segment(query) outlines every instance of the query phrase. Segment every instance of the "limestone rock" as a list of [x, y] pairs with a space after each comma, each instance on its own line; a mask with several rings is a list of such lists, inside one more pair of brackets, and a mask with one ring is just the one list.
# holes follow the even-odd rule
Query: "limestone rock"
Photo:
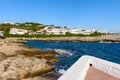
[[11, 80], [9, 79], [14, 80], [18, 80], [19, 79], [18, 74], [16, 71], [8, 70], [9, 71], [5, 71], [1, 76], [1, 79], [6, 80]]
[[33, 57], [27, 57], [23, 55], [19, 55], [17, 56], [9, 57], [6, 59], [2, 61], [1, 60], [0, 67], [0, 80], [10, 80], [8, 79], [13, 80], [20, 80], [24, 78], [33, 76], [37, 74], [38, 75], [43, 74], [44, 72], [52, 70], [54, 68], [50, 65], [48, 65], [46, 60], [44, 59], [40, 59]]
[[3, 74], [3, 73], [5, 69], [4, 65], [0, 64], [0, 75]]

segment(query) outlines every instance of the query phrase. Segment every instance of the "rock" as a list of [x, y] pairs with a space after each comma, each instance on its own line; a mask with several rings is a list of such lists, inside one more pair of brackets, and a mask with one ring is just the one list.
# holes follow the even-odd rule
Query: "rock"
[[0, 64], [0, 75], [3, 74], [4, 70], [5, 70], [5, 66], [2, 64]]
[[42, 64], [38, 64], [38, 65], [33, 66], [32, 70], [32, 74], [37, 73], [39, 71], [45, 70], [44, 69], [46, 66], [46, 64], [40, 65]]
[[6, 57], [4, 53], [0, 52], [0, 61], [4, 60], [5, 58], [6, 60]]
[[10, 66], [6, 69], [8, 70], [17, 71], [17, 67], [13, 66]]
[[0, 67], [0, 80], [10, 80], [8, 79], [13, 80], [20, 80], [24, 78], [33, 76], [38, 75], [40, 75], [46, 72], [53, 70], [55, 68], [52, 66], [47, 64], [47, 60], [43, 59], [39, 59], [34, 57], [27, 57], [23, 55], [19, 55], [17, 56], [9, 57], [6, 59], [2, 61], [1, 60]]
[[49, 73], [39, 76], [29, 78], [23, 79], [21, 80], [56, 80], [62, 75], [56, 72], [49, 72]]
[[6, 71], [0, 76], [2, 80], [19, 80], [18, 73], [15, 71], [9, 70], [7, 71]]

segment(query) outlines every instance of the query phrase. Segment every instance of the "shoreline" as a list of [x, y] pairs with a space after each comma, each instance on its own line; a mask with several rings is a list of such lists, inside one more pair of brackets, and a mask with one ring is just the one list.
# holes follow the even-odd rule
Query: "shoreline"
[[[33, 66], [33, 68], [28, 67], [28, 69], [32, 69], [34, 72], [35, 73], [30, 75], [32, 76], [27, 77], [25, 76], [28, 76], [29, 72], [25, 74], [21, 73], [20, 73], [21, 71], [26, 72], [24, 69], [23, 71], [21, 67], [19, 72], [21, 78], [21, 79], [26, 80], [30, 80], [35, 79], [35, 80], [39, 79], [48, 80], [57, 80], [57, 79], [60, 75], [55, 72], [48, 74], [48, 72], [54, 71], [55, 67], [51, 65], [48, 64], [47, 61], [53, 61], [53, 62], [57, 60], [55, 59], [54, 58], [55, 53], [50, 51], [48, 52], [47, 53], [42, 51], [38, 52], [38, 48], [29, 47], [23, 44], [27, 40], [33, 40], [50, 41], [71, 41], [75, 42], [79, 41], [84, 42], [82, 41], [87, 42], [96, 42], [105, 41], [110, 42], [108, 41], [116, 42], [120, 42], [120, 35], [102, 35], [104, 36], [88, 37], [63, 37], [47, 38], [11, 38], [1, 39], [0, 41], [1, 41], [0, 45], [1, 45], [0, 49], [1, 55], [4, 57], [1, 57], [1, 60], [4, 61], [11, 61], [11, 63], [13, 58], [18, 64], [20, 61], [25, 64], [23, 60], [24, 60], [24, 59], [28, 61], [28, 64], [29, 62], [31, 67], [33, 63], [34, 65], [34, 61], [30, 61], [33, 60], [35, 60], [36, 62], [36, 66]], [[40, 68], [41, 64], [40, 62], [39, 65], [37, 65], [37, 63], [38, 59], [41, 62], [43, 62], [42, 64], [46, 65], [45, 66]], [[12, 67], [16, 67], [14, 68], [19, 71], [19, 67], [18, 69], [16, 65]], [[55, 78], [53, 79], [52, 77], [48, 78], [47, 77], [49, 76], [53, 76]], [[43, 72], [40, 70], [44, 68], [45, 72]], [[46, 55], [41, 54], [41, 55], [38, 53], [45, 53]], [[39, 73], [40, 74], [37, 76], [33, 74], [37, 74]], [[4, 69], [3, 72], [1, 74], [5, 73], [4, 72]], [[40, 75], [41, 73], [44, 75]], [[5, 76], [3, 77], [7, 77], [9, 76]], [[3, 40], [4, 42], [4, 43], [2, 42]], [[30, 54], [25, 54], [28, 53]], [[3, 54], [4, 52], [4, 56]], [[51, 55], [51, 59], [50, 57]], [[48, 58], [49, 56], [49, 60]], [[44, 61], [43, 59], [44, 57]], [[22, 64], [21, 66], [23, 66]], [[40, 71], [42, 72], [38, 72]], [[34, 77], [32, 77], [33, 75]], [[50, 53], [52, 54], [49, 54]], [[17, 60], [18, 59], [20, 60]], [[29, 67], [29, 64], [28, 65]], [[17, 75], [17, 72], [16, 73]], [[16, 77], [17, 79], [17, 76]], [[25, 78], [27, 79], [24, 79]]]
[[89, 37], [59, 37], [45, 38], [21, 38], [23, 37], [17, 38], [14, 37], [8, 38], [5, 39], [8, 40], [18, 42], [24, 42], [26, 40], [34, 40], [47, 41], [67, 41], [80, 42], [102, 42], [100, 41], [105, 42], [120, 42], [120, 34], [108, 34], [110, 35], [105, 35], [92, 37], [88, 36]]
[[[56, 52], [51, 50], [47, 51], [45, 51], [41, 49], [36, 48], [27, 46], [20, 42], [24, 40], [19, 41], [19, 40], [16, 42], [17, 39], [1, 39], [0, 42], [1, 43], [0, 46], [0, 69], [1, 67], [0, 74], [0, 80], [4, 80], [5, 78], [5, 80], [10, 79], [15, 80], [17, 79], [21, 80], [23, 79], [27, 80], [35, 78], [35, 80], [38, 80], [39, 78], [43, 80], [57, 80], [57, 79], [60, 75], [57, 73], [55, 73], [55, 66], [48, 63], [49, 62], [55, 62], [59, 59], [53, 57], [56, 55]], [[50, 76], [49, 75], [53, 76], [53, 78], [51, 77], [50, 79], [46, 77]], [[7, 64], [8, 66], [5, 71], [5, 67]], [[49, 74], [48, 74], [49, 72], [53, 72]]]

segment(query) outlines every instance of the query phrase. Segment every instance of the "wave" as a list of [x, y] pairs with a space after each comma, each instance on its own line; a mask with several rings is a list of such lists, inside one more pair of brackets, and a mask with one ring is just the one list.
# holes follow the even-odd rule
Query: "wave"
[[115, 41], [117, 42], [107, 41], [101, 41], [98, 43], [120, 43], [120, 42], [119, 42]]
[[54, 51], [61, 55], [68, 55], [72, 56], [74, 54], [72, 53], [76, 53], [75, 52], [67, 50], [61, 49], [54, 49]]
[[59, 69], [58, 72], [58, 73], [63, 74], [67, 71], [63, 69]]

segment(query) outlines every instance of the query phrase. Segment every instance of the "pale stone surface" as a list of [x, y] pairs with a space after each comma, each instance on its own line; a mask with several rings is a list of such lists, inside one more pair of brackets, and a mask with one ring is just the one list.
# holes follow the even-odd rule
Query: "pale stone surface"
[[0, 79], [7, 80], [9, 79], [16, 80], [20, 78], [17, 76], [19, 76], [17, 72], [18, 71], [8, 70], [6, 71], [0, 76], [2, 78]]
[[0, 75], [3, 74], [3, 73], [5, 69], [4, 65], [2, 64], [0, 64]]
[[35, 74], [39, 72], [43, 72], [45, 70], [49, 70], [53, 68], [52, 66], [48, 65], [46, 60], [44, 59], [40, 59], [32, 57], [33, 58], [29, 57], [25, 57], [24, 55], [17, 55], [19, 56], [9, 57], [1, 62], [0, 65], [0, 80], [6, 80], [10, 79], [15, 80], [19, 80], [24, 78], [28, 75], [31, 74], [31, 75]]
[[[40, 58], [42, 57], [36, 57], [36, 55], [43, 56], [44, 51], [41, 50], [36, 48], [30, 47], [28, 47], [18, 42], [22, 42], [24, 40], [12, 39], [8, 39], [10, 40], [5, 39], [1, 40], [0, 38], [1, 43], [0, 46], [0, 80], [21, 80], [21, 79], [34, 77], [36, 80], [36, 76], [40, 77], [39, 78], [38, 80], [40, 79], [41, 74], [45, 74], [49, 72], [54, 70], [55, 69], [53, 65], [49, 65], [47, 62], [50, 60], [45, 58], [47, 56]], [[51, 59], [55, 57], [53, 56], [56, 55], [51, 53], [53, 52], [46, 52], [46, 54], [48, 54], [52, 55]], [[48, 78], [43, 78], [46, 80], [51, 80]], [[40, 51], [38, 54], [37, 51]]]

